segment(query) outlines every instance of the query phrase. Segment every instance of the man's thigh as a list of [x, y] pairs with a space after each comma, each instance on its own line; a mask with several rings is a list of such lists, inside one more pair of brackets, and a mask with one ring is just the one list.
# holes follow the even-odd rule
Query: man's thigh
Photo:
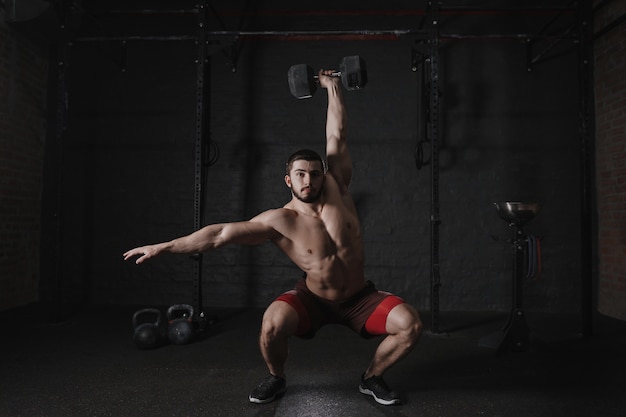
[[297, 331], [299, 323], [299, 315], [295, 308], [287, 302], [282, 300], [276, 300], [269, 305], [264, 314], [263, 319], [263, 327], [266, 328], [270, 327], [276, 331], [289, 335], [294, 335]]
[[419, 314], [415, 308], [406, 303], [402, 303], [395, 306], [388, 314], [386, 324], [386, 330], [388, 334], [394, 334], [411, 329], [417, 324], [421, 326], [421, 320]]

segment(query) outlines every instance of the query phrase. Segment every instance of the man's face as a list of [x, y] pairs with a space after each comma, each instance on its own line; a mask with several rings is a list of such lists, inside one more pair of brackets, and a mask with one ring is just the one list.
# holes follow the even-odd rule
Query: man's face
[[314, 161], [298, 160], [293, 162], [289, 175], [285, 175], [285, 181], [288, 187], [292, 189], [292, 194], [298, 199], [306, 203], [312, 203], [318, 200], [321, 194], [325, 178], [322, 166], [319, 161]]

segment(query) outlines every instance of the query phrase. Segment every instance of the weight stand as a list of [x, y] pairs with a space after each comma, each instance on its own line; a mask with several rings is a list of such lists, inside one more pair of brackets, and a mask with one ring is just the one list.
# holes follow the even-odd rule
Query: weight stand
[[526, 317], [523, 308], [523, 272], [524, 244], [526, 240], [522, 226], [514, 224], [513, 229], [514, 234], [512, 243], [514, 263], [514, 267], [512, 281], [512, 309], [509, 316], [508, 322], [503, 331], [503, 338], [501, 344], [498, 349], [499, 352], [505, 349], [509, 349], [515, 351], [524, 351], [528, 350], [529, 342], [529, 328], [526, 322]]
[[503, 329], [481, 339], [478, 345], [497, 349], [498, 354], [508, 350], [516, 352], [523, 352], [529, 350], [530, 342], [530, 331], [523, 308], [523, 283], [524, 245], [528, 239], [524, 232], [523, 227], [539, 212], [540, 204], [533, 203], [505, 202], [507, 203], [494, 203], [501, 218], [509, 223], [509, 226], [513, 227], [513, 238], [511, 242], [514, 264], [512, 279], [512, 306], [507, 323]]

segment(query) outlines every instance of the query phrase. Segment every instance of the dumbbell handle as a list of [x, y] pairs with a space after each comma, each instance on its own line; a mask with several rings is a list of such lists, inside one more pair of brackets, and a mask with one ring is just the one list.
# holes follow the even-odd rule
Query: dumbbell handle
[[[333, 72], [328, 76], [335, 77], [341, 77], [341, 72], [337, 71]], [[313, 78], [317, 80], [319, 80], [319, 75], [314, 75]]]

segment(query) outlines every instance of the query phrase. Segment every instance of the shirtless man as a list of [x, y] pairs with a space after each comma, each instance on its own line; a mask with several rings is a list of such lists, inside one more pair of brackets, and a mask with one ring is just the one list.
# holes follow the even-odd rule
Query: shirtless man
[[332, 71], [322, 69], [319, 73], [319, 84], [328, 91], [326, 134], [327, 173], [320, 156], [311, 150], [302, 150], [295, 153], [288, 159], [285, 183], [292, 191], [292, 199], [282, 208], [268, 210], [247, 221], [209, 225], [189, 235], [167, 242], [135, 248], [123, 254], [125, 261], [137, 255], [136, 264], [163, 253], [196, 253], [212, 250], [227, 244], [257, 245], [269, 240], [282, 250], [306, 274], [292, 290], [281, 295], [269, 305], [263, 316], [259, 345], [270, 374], [250, 394], [249, 401], [256, 403], [267, 403], [282, 395], [286, 390], [285, 363], [287, 359], [289, 336], [309, 338], [324, 324], [335, 323], [346, 325], [365, 337], [386, 335], [378, 347], [371, 362], [361, 377], [359, 388], [361, 393], [372, 396], [379, 404], [388, 405], [401, 403], [398, 394], [390, 389], [382, 379], [383, 373], [411, 351], [423, 330], [417, 311], [397, 296], [377, 290], [371, 282], [366, 281], [364, 273], [364, 254], [357, 211], [348, 189], [352, 174], [352, 163], [346, 142], [346, 115], [339, 78], [331, 76]]

